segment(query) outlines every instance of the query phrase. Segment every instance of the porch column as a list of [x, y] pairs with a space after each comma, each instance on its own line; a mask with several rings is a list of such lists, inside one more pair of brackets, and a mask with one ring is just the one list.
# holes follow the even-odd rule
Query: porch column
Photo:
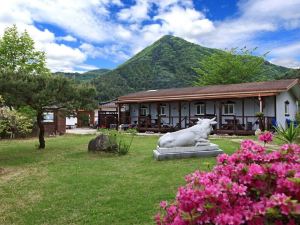
[[[274, 116], [276, 121], [277, 117], [277, 109], [276, 104], [277, 106], [277, 99], [275, 94], [274, 97]], [[298, 105], [298, 100], [297, 103]], [[297, 106], [297, 108], [298, 108], [298, 107]], [[298, 109], [297, 110], [298, 112]]]
[[138, 131], [140, 128], [140, 111], [141, 105], [139, 102], [138, 106], [138, 110], [137, 114], [138, 118], [137, 120], [138, 124]]
[[131, 104], [128, 104], [129, 110], [128, 123], [129, 124], [131, 124]]
[[216, 117], [216, 101], [214, 101], [214, 114]]
[[149, 111], [147, 116], [146, 114], [147, 118], [146, 125], [147, 129], [149, 126], [151, 129], [151, 118], [152, 120], [151, 115], [151, 103], [149, 103], [148, 106], [148, 111]]
[[259, 94], [258, 101], [259, 99], [259, 103], [260, 113], [264, 112], [263, 111], [263, 100], [261, 96]]
[[181, 103], [179, 100], [178, 105], [179, 120], [179, 129], [181, 129]]
[[189, 102], [188, 108], [189, 114], [189, 118], [188, 123], [190, 127], [191, 119], [191, 103], [189, 100], [188, 104]]
[[[168, 103], [169, 107], [169, 125], [171, 125], [171, 103]], [[172, 127], [173, 125], [173, 120], [172, 122]]]
[[219, 102], [219, 129], [223, 128], [222, 127], [222, 102]]
[[245, 119], [244, 121], [245, 112], [244, 114], [245, 108], [244, 99], [242, 99], [242, 123], [244, 126], [245, 128]]
[[158, 125], [157, 123], [159, 131], [161, 131], [161, 126], [160, 111], [160, 104], [158, 101], [157, 106], [157, 121]]
[[118, 118], [117, 123], [116, 130], [118, 130], [118, 128], [121, 123], [121, 109], [122, 105], [118, 103], [117, 105], [118, 111]]

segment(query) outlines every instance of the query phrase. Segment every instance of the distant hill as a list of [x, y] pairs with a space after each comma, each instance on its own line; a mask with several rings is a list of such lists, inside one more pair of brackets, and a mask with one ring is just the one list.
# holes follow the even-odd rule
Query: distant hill
[[[197, 75], [193, 68], [198, 67], [200, 61], [211, 54], [220, 52], [223, 50], [208, 48], [188, 42], [183, 39], [169, 35], [166, 35], [143, 50], [115, 69], [98, 76], [92, 82], [96, 86], [99, 98], [102, 101], [111, 99], [128, 93], [142, 90], [166, 88], [191, 86]], [[269, 77], [269, 79], [279, 79], [290, 73], [291, 74], [295, 73], [291, 69], [279, 66], [266, 62], [263, 74]]]
[[91, 80], [96, 78], [110, 71], [109, 69], [96, 69], [98, 70], [93, 70], [83, 73], [75, 73], [57, 72], [53, 74], [56, 75], [62, 75], [69, 78], [75, 79], [77, 81], [91, 81]]

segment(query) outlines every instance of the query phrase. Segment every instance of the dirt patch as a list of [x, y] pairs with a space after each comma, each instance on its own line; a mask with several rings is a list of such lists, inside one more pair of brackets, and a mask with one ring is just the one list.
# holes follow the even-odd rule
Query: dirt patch
[[6, 172], [7, 171], [3, 168], [0, 168], [0, 176], [5, 174]]

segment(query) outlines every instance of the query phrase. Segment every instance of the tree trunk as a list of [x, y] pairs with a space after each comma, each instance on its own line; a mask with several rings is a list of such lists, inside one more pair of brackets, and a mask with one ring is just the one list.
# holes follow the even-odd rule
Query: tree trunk
[[45, 133], [43, 121], [43, 114], [42, 112], [38, 112], [37, 117], [37, 122], [39, 129], [39, 149], [43, 149], [45, 148], [45, 144], [44, 133]]

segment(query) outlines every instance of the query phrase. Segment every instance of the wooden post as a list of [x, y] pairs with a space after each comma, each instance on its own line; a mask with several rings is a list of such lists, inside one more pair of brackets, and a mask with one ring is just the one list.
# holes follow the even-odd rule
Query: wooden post
[[[169, 125], [171, 125], [171, 103], [169, 103]], [[173, 124], [172, 125], [173, 127]]]
[[137, 123], [138, 121], [138, 130], [140, 130], [140, 113], [141, 105], [139, 102], [138, 107], [138, 113], [137, 111], [138, 118]]
[[222, 125], [222, 102], [219, 102], [219, 129], [221, 129]]
[[245, 113], [244, 114], [245, 109], [244, 108], [245, 104], [244, 103], [244, 99], [242, 99], [242, 123], [244, 126], [245, 127], [246, 127], [244, 119]]
[[118, 128], [121, 123], [121, 109], [122, 105], [121, 104], [117, 104], [118, 108], [118, 118], [117, 123], [116, 130], [118, 130]]
[[158, 127], [160, 133], [161, 130], [161, 126], [160, 113], [160, 104], [158, 101], [157, 106], [157, 121], [158, 125], [157, 123]]
[[216, 101], [214, 101], [214, 114], [216, 117]]
[[189, 116], [188, 123], [190, 127], [191, 119], [191, 104], [190, 103], [192, 102], [189, 101], [189, 107], [188, 105], [189, 109], [188, 107], [189, 112]]
[[131, 104], [128, 104], [129, 110], [129, 114], [128, 123], [131, 124]]
[[181, 103], [179, 100], [178, 105], [179, 120], [179, 129], [181, 129]]
[[233, 116], [234, 126], [234, 133], [236, 136], [237, 132], [237, 126], [236, 119], [236, 115]]

